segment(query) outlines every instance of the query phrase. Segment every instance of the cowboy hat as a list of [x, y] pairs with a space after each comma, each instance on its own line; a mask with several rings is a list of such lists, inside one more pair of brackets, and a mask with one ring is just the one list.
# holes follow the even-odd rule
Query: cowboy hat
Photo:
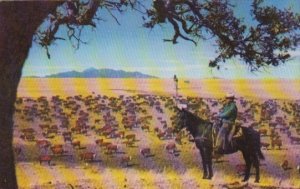
[[180, 110], [185, 109], [187, 109], [187, 104], [181, 104], [183, 103], [177, 105], [177, 106]]
[[235, 99], [235, 97], [233, 93], [227, 93], [225, 97], [229, 99]]

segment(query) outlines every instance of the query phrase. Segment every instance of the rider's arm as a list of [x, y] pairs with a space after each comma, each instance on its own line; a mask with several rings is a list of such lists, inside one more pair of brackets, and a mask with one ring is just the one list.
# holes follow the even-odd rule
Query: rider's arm
[[235, 107], [236, 106], [232, 103], [230, 104], [225, 108], [223, 110], [219, 115], [221, 118], [225, 118], [230, 116], [230, 114], [234, 111]]

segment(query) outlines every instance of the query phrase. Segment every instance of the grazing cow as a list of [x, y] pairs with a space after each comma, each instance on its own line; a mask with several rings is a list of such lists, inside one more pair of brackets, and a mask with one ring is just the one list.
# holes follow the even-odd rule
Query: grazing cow
[[147, 130], [149, 133], [150, 129], [148, 125], [142, 125], [141, 128], [143, 130]]
[[136, 139], [136, 135], [134, 134], [129, 134], [125, 136], [126, 140], [129, 141], [135, 141]]
[[101, 133], [107, 138], [110, 137], [113, 133], [113, 132], [117, 130], [113, 128], [110, 128], [105, 130]]
[[271, 145], [268, 143], [261, 142], [261, 147], [267, 149], [268, 151], [268, 147]]
[[47, 124], [40, 124], [39, 126], [42, 130], [46, 130], [50, 128], [51, 127]]
[[97, 145], [101, 144], [105, 141], [102, 139], [97, 139], [95, 142]]
[[98, 145], [101, 147], [106, 147], [110, 145], [111, 144], [113, 143], [110, 142], [103, 142]]
[[73, 132], [77, 134], [80, 134], [82, 129], [83, 128], [77, 126], [72, 128], [71, 127], [71, 132]]
[[132, 124], [125, 124], [124, 127], [125, 131], [127, 129], [132, 130], [133, 126]]
[[31, 142], [35, 141], [35, 137], [34, 134], [30, 133], [23, 133], [25, 134], [21, 134], [20, 138], [24, 140], [31, 141]]
[[166, 134], [166, 132], [164, 131], [159, 131], [159, 134], [158, 132], [157, 137], [160, 139], [164, 139], [164, 138]]
[[58, 133], [58, 129], [55, 128], [51, 128], [47, 130], [46, 134], [48, 135], [53, 134], [57, 134]]
[[272, 139], [271, 141], [271, 145], [274, 150], [275, 145], [276, 147], [277, 145], [280, 150], [282, 145], [282, 140], [278, 138], [276, 139]]
[[259, 129], [259, 132], [261, 136], [266, 136], [267, 134], [267, 129]]
[[133, 147], [134, 143], [134, 141], [126, 141], [122, 142], [127, 146], [125, 147]]
[[122, 156], [121, 159], [121, 163], [120, 161], [121, 165], [125, 165], [127, 167], [128, 166], [130, 161], [131, 161], [132, 158], [133, 157], [129, 156], [125, 155], [127, 156]]
[[170, 143], [166, 145], [165, 148], [169, 153], [174, 154], [175, 153], [177, 148], [176, 149], [176, 144], [174, 143]]
[[282, 165], [280, 165], [283, 170], [288, 170], [289, 169], [288, 165], [289, 167], [288, 162], [288, 160], [284, 160], [281, 164]]
[[169, 127], [165, 130], [165, 137], [169, 139], [172, 138], [173, 138], [173, 133], [174, 135], [173, 130], [173, 128]]
[[115, 133], [115, 137], [118, 138], [124, 138], [125, 134], [125, 131], [120, 131], [117, 133]]
[[40, 155], [39, 157], [39, 161], [41, 165], [42, 163], [43, 162], [48, 162], [48, 165], [50, 165], [52, 158], [50, 155]]
[[55, 145], [51, 147], [51, 152], [52, 150], [53, 155], [62, 155], [64, 152], [62, 145]]
[[52, 146], [51, 145], [50, 141], [46, 140], [37, 140], [36, 142], [37, 146], [41, 149], [47, 150], [48, 148], [48, 147]]
[[150, 148], [142, 148], [140, 151], [141, 155], [144, 157], [146, 157], [150, 156], [151, 151]]
[[80, 156], [80, 160], [87, 161], [92, 161], [90, 162], [94, 161], [95, 157], [96, 159], [96, 154], [92, 152], [83, 152], [85, 153], [81, 153]]
[[74, 149], [76, 147], [79, 148], [80, 148], [80, 141], [72, 141], [71, 143]]
[[154, 131], [156, 134], [160, 132], [160, 130], [157, 126], [156, 128], [155, 126]]
[[112, 154], [117, 152], [118, 148], [118, 146], [113, 144], [108, 144], [110, 145], [107, 145], [106, 149], [107, 147], [107, 154]]

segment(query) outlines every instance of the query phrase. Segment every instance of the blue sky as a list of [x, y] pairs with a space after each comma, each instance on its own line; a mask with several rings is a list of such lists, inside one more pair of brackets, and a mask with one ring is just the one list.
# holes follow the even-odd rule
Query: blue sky
[[[47, 58], [45, 50], [34, 42], [31, 49], [23, 70], [23, 76], [42, 76], [60, 72], [70, 71], [72, 70], [81, 71], [91, 67], [98, 68], [102, 68], [121, 69], [127, 71], [137, 71], [163, 78], [170, 78], [176, 73], [178, 77], [185, 78], [205, 78], [220, 77], [229, 79], [244, 78], [279, 78], [300, 79], [300, 50], [291, 53], [293, 58], [284, 65], [276, 68], [271, 67], [256, 73], [251, 73], [247, 67], [238, 59], [229, 60], [220, 70], [212, 69], [208, 67], [208, 62], [214, 58], [215, 47], [213, 45], [213, 41], [199, 41], [197, 46], [190, 42], [179, 40], [179, 43], [175, 45], [162, 40], [166, 38], [170, 39], [173, 35], [173, 32], [168, 24], [161, 27], [157, 27], [151, 30], [142, 27], [142, 18], [140, 14], [130, 11], [121, 15], [116, 13], [121, 25], [118, 25], [105, 10], [101, 10], [98, 14], [107, 21], [97, 22], [97, 29], [85, 28], [81, 38], [89, 44], [86, 45], [82, 44], [78, 50], [74, 49], [70, 41], [57, 41], [49, 47], [51, 59]], [[244, 17], [246, 22], [251, 22], [248, 15], [249, 0], [232, 0], [236, 6], [235, 13], [240, 17]], [[291, 8], [300, 14], [300, 1], [296, 0], [270, 0], [266, 2], [281, 7]], [[66, 36], [66, 31], [63, 27], [56, 36]]]

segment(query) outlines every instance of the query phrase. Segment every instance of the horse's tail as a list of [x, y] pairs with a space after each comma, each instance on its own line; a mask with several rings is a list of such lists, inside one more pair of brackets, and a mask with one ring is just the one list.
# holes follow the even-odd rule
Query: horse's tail
[[261, 145], [260, 134], [259, 132], [254, 130], [255, 129], [248, 129], [247, 127], [248, 132], [250, 135], [252, 140], [252, 144], [254, 148], [255, 149], [253, 149], [259, 158], [259, 159], [264, 160], [265, 158], [261, 150]]

